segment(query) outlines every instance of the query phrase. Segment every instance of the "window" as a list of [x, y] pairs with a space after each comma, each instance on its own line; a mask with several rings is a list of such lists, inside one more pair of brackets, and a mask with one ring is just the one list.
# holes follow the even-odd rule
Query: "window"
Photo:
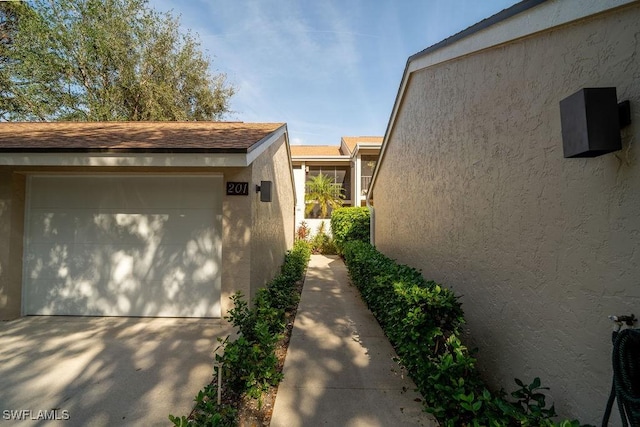
[[[322, 174], [331, 178], [340, 191], [344, 196], [343, 203], [344, 207], [350, 205], [351, 193], [351, 173], [349, 166], [309, 166], [306, 175], [306, 179], [307, 181], [313, 177]], [[321, 210], [319, 205], [316, 205], [312, 211], [304, 216], [307, 218], [321, 218]], [[327, 216], [330, 217], [331, 213], [331, 209], [329, 208]], [[305, 188], [305, 195], [308, 191]]]

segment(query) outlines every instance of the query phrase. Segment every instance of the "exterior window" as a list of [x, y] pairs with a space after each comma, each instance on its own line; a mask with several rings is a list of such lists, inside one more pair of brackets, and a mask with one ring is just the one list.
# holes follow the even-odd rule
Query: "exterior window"
[[[350, 167], [346, 166], [309, 166], [306, 175], [306, 181], [320, 174], [330, 177], [339, 191], [344, 195], [343, 206], [347, 206], [351, 197], [351, 178]], [[311, 212], [305, 214], [305, 218], [322, 218], [320, 205], [316, 205]], [[331, 208], [329, 208], [327, 216], [330, 217], [331, 213]], [[305, 187], [305, 195], [309, 190]]]

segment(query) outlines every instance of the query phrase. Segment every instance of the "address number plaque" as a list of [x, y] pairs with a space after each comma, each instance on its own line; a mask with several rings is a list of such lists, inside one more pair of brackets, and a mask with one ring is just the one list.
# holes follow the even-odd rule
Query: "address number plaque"
[[226, 195], [243, 195], [245, 196], [249, 194], [249, 182], [226, 182]]

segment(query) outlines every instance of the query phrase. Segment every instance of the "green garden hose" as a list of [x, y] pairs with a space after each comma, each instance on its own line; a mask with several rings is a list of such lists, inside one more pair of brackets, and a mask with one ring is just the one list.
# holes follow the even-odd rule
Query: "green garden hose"
[[601, 426], [606, 427], [608, 423], [614, 401], [617, 399], [618, 406], [623, 425], [625, 427], [631, 426], [636, 427], [640, 426], [640, 329], [624, 329], [620, 331], [613, 332], [613, 352], [612, 356], [613, 368], [613, 379], [611, 392]]

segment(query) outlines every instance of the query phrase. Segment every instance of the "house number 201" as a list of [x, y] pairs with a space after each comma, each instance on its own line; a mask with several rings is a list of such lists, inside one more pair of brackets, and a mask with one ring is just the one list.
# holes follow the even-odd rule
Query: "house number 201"
[[249, 183], [247, 182], [226, 182], [226, 195], [248, 195]]

